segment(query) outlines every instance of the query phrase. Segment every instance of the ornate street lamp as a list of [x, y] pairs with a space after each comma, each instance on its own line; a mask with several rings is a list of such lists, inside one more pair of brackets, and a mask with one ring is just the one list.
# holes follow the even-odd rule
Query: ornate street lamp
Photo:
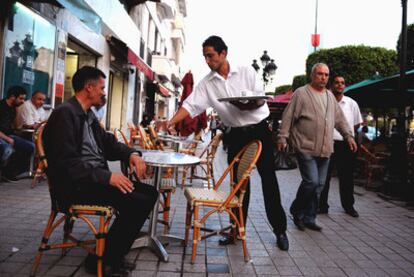
[[[274, 63], [274, 59], [273, 59], [268, 55], [266, 50], [265, 49], [263, 54], [260, 58], [260, 60], [262, 64], [262, 72], [263, 70], [262, 77], [264, 85], [264, 89], [265, 89], [268, 83], [272, 81], [272, 76], [275, 75], [277, 69], [277, 65]], [[252, 65], [252, 66], [258, 73], [261, 68], [258, 64], [256, 59], [254, 59]]]

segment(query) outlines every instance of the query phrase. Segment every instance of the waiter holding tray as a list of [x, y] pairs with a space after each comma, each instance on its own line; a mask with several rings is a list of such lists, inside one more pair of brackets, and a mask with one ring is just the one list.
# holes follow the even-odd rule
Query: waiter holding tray
[[[282, 250], [288, 250], [289, 244], [286, 232], [286, 215], [281, 204], [280, 193], [277, 180], [273, 166], [273, 144], [270, 131], [265, 119], [269, 116], [269, 109], [265, 101], [266, 97], [262, 88], [262, 84], [253, 68], [249, 66], [230, 66], [227, 57], [227, 47], [221, 37], [211, 36], [203, 42], [203, 55], [207, 64], [211, 70], [200, 82], [192, 93], [184, 102], [182, 106], [168, 123], [169, 129], [189, 115], [193, 118], [210, 107], [214, 108], [225, 125], [232, 128], [228, 136], [229, 143], [228, 152], [228, 162], [230, 163], [238, 152], [251, 141], [257, 139], [262, 142], [262, 152], [257, 164], [258, 171], [261, 177], [266, 213], [277, 239], [277, 246]], [[249, 202], [250, 188], [250, 183], [247, 188], [243, 205], [244, 220], [246, 223]], [[223, 238], [218, 242], [222, 245], [233, 244], [236, 238], [230, 236]], [[238, 232], [230, 232], [234, 234]]]

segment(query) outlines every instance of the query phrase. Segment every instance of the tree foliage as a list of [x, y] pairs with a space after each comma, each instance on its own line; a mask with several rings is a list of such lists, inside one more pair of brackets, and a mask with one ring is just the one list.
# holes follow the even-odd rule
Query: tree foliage
[[279, 86], [278, 86], [275, 91], [275, 93], [276, 95], [281, 94], [288, 91], [292, 89], [292, 86], [288, 84], [283, 85]]
[[[406, 68], [407, 70], [414, 69], [414, 23], [407, 26], [407, 53]], [[401, 57], [401, 33], [397, 42], [398, 61], [400, 61]]]
[[292, 90], [294, 91], [298, 88], [302, 86], [303, 86], [308, 83], [308, 79], [306, 75], [296, 75], [298, 76], [294, 76], [292, 83]]
[[329, 49], [323, 49], [309, 55], [306, 62], [306, 68], [307, 76], [310, 76], [311, 69], [314, 64], [319, 62], [326, 63], [329, 67], [331, 76], [339, 74], [343, 76], [347, 82], [348, 85], [362, 81], [362, 80], [371, 78], [377, 72], [382, 76], [388, 76], [398, 72], [397, 59], [397, 55], [396, 51], [387, 49], [380, 47], [372, 47], [361, 45], [357, 46], [345, 46]]

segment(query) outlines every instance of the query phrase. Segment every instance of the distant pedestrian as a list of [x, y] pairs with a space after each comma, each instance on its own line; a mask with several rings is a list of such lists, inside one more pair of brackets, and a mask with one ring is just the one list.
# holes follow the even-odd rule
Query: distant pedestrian
[[[333, 168], [336, 168], [339, 181], [339, 188], [341, 203], [345, 212], [353, 217], [357, 217], [359, 216], [358, 212], [354, 209], [354, 183], [353, 176], [356, 158], [356, 153], [350, 150], [346, 142], [336, 129], [334, 129], [334, 152], [331, 156], [326, 181], [320, 197], [319, 208], [319, 213], [328, 213], [329, 206], [328, 203], [328, 197], [330, 185], [330, 181]], [[345, 79], [341, 76], [337, 76], [333, 78], [331, 89], [346, 119], [353, 136], [363, 121], [358, 104], [352, 99], [350, 97], [344, 96], [343, 92], [345, 88]]]
[[211, 141], [215, 135], [216, 135], [218, 126], [217, 125], [218, 122], [217, 121], [214, 115], [212, 115], [210, 123]]
[[295, 225], [302, 231], [306, 228], [317, 231], [321, 231], [322, 227], [316, 224], [316, 217], [320, 195], [326, 180], [330, 155], [333, 151], [333, 134], [334, 126], [339, 131], [346, 141], [352, 152], [356, 150], [357, 146], [341, 109], [332, 93], [325, 88], [329, 77], [329, 69], [327, 65], [322, 63], [317, 63], [312, 67], [311, 74], [311, 83], [301, 87], [296, 90], [290, 102], [283, 113], [282, 122], [278, 137], [277, 150], [282, 152], [287, 146], [288, 138], [296, 154], [300, 172], [302, 177], [302, 181], [290, 209]]

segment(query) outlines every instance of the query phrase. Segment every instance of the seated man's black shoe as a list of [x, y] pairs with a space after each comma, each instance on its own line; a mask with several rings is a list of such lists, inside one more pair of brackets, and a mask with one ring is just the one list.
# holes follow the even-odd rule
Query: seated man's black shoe
[[289, 242], [286, 233], [281, 233], [283, 234], [275, 234], [277, 239], [277, 245], [280, 250], [287, 251], [289, 248]]
[[351, 216], [356, 218], [360, 216], [359, 215], [358, 212], [354, 209], [348, 209], [350, 210], [346, 210], [345, 213]]
[[322, 229], [323, 228], [315, 223], [306, 223], [304, 224], [306, 228], [316, 231], [321, 231]]
[[235, 240], [233, 236], [228, 236], [221, 238], [219, 241], [219, 245], [224, 246], [231, 244], [235, 244]]
[[[119, 264], [115, 265], [108, 265], [105, 263], [103, 263], [103, 270], [104, 276], [127, 276], [129, 271], [131, 271], [135, 269], [136, 268], [136, 264], [132, 262], [127, 261], [124, 257]], [[89, 253], [85, 260], [84, 264], [86, 272], [92, 274], [97, 274], [97, 260], [98, 260], [97, 256]]]
[[305, 231], [305, 225], [304, 221], [295, 215], [293, 215], [293, 219], [294, 223], [298, 228], [299, 230], [304, 231]]
[[124, 258], [124, 260], [123, 258], [120, 264], [120, 268], [124, 269], [128, 271], [131, 271], [135, 269], [136, 268], [136, 264], [134, 262], [128, 261], [128, 260]]

